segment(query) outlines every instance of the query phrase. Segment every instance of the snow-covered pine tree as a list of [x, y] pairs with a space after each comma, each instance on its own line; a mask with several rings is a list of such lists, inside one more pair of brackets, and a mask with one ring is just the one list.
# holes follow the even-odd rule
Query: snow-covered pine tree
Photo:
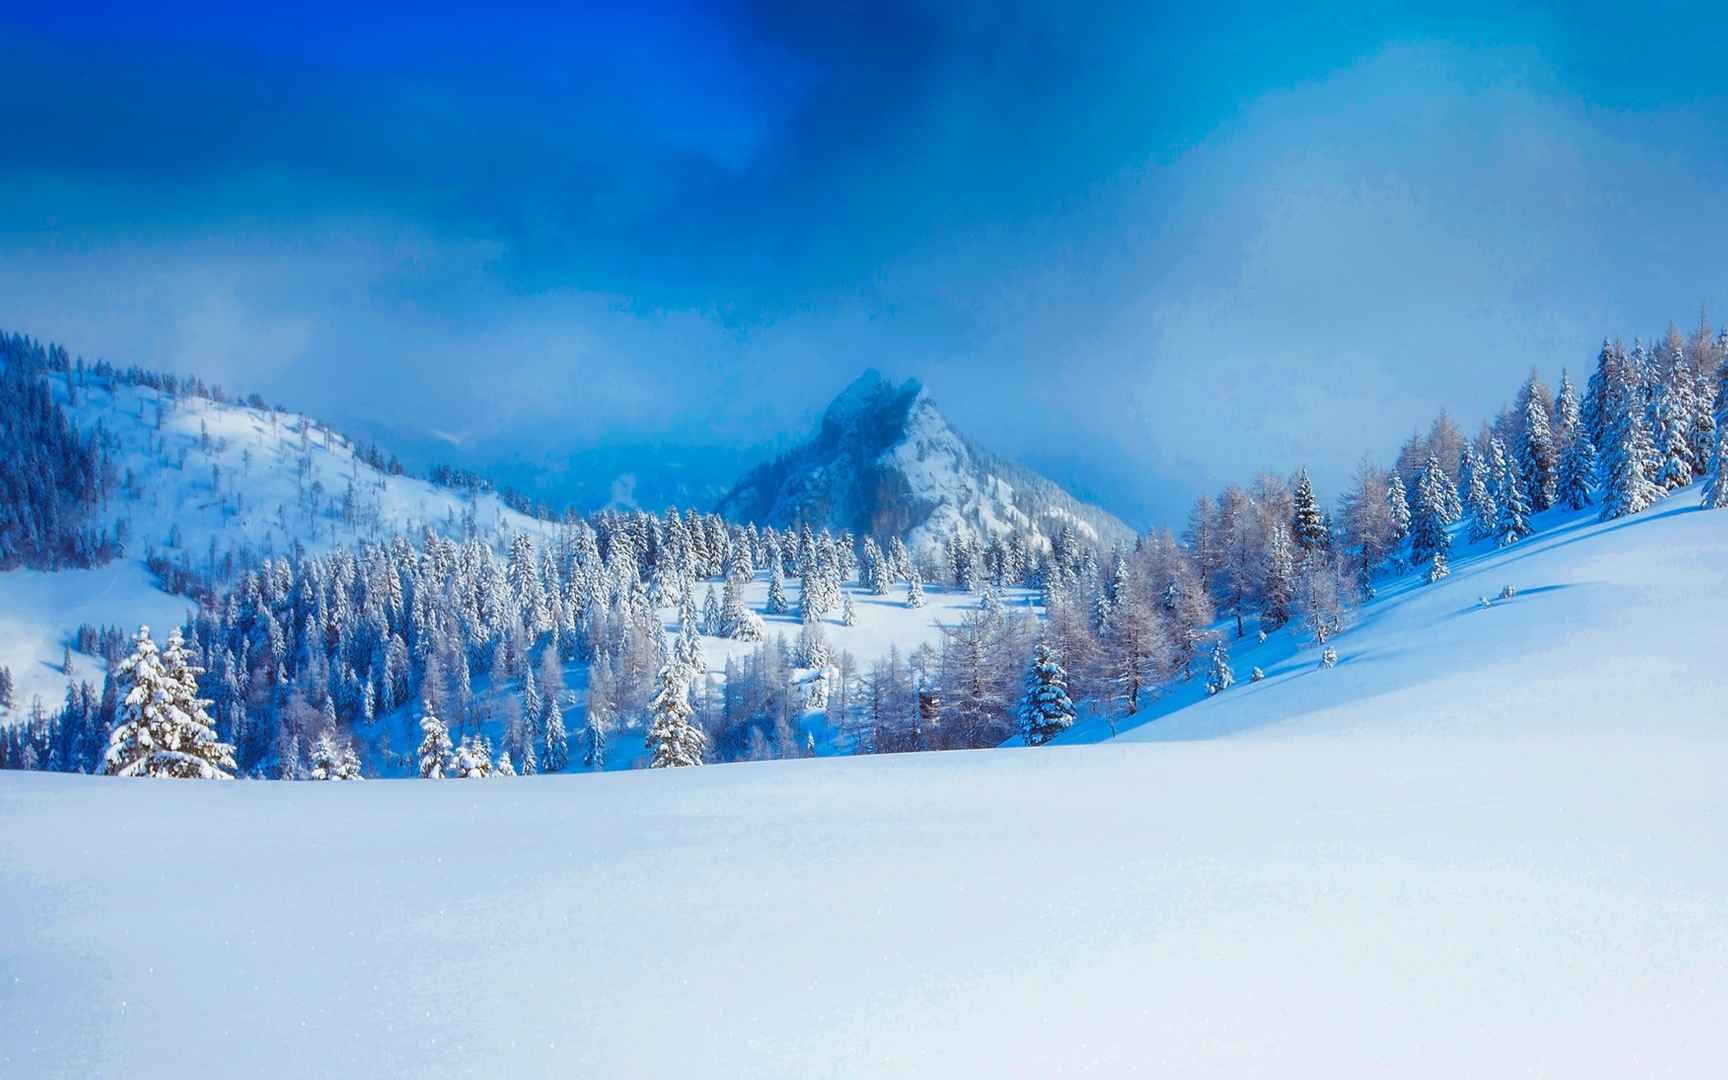
[[784, 573], [781, 560], [773, 558], [770, 562], [769, 586], [764, 611], [768, 614], [784, 614], [788, 609], [788, 603], [785, 593]]
[[1393, 527], [1392, 541], [1395, 545], [1409, 535], [1412, 517], [1403, 480], [1394, 469], [1389, 474], [1386, 495], [1387, 503]]
[[134, 650], [115, 670], [119, 696], [120, 714], [104, 760], [104, 772], [110, 775], [213, 779], [230, 779], [235, 768], [232, 746], [218, 740], [213, 722], [204, 710], [212, 702], [199, 698], [196, 676], [202, 670], [193, 666], [177, 629], [171, 633], [164, 650], [159, 654], [146, 626], [141, 626], [134, 640]]
[[338, 781], [362, 779], [360, 763], [352, 741], [338, 736], [332, 729], [326, 728], [319, 733], [311, 752], [311, 779], [319, 781]]
[[1328, 540], [1328, 529], [1315, 497], [1306, 468], [1299, 470], [1292, 494], [1292, 513], [1291, 534], [1297, 546], [1305, 552], [1319, 550], [1325, 547]]
[[889, 539], [886, 553], [892, 576], [895, 580], [906, 581], [909, 585], [914, 573], [914, 569], [909, 551], [900, 536], [894, 536]]
[[1075, 709], [1067, 689], [1068, 676], [1054, 650], [1046, 641], [1037, 642], [1028, 680], [1027, 692], [1021, 715], [1021, 733], [1029, 746], [1043, 745], [1072, 726], [1075, 718]]
[[848, 590], [843, 593], [840, 624], [845, 627], [854, 627], [857, 622], [857, 614], [852, 592]]
[[1653, 478], [1659, 465], [1645, 421], [1646, 408], [1639, 375], [1633, 361], [1610, 364], [1602, 401], [1604, 440], [1598, 447], [1601, 476], [1601, 520], [1606, 521], [1641, 512], [1654, 503], [1661, 493]]
[[1467, 477], [1465, 501], [1467, 520], [1467, 538], [1473, 543], [1494, 536], [1499, 517], [1499, 508], [1490, 492], [1488, 480], [1491, 473], [1487, 466], [1476, 453], [1474, 447], [1466, 444], [1461, 464]]
[[709, 585], [706, 591], [701, 614], [701, 628], [703, 633], [712, 636], [721, 637], [726, 636], [724, 631], [720, 605], [713, 587]]
[[908, 593], [906, 603], [907, 608], [915, 609], [923, 607], [925, 602], [921, 575], [914, 569], [909, 575]]
[[1690, 437], [1696, 400], [1692, 385], [1690, 364], [1677, 342], [1656, 386], [1649, 410], [1651, 434], [1657, 465], [1652, 479], [1662, 490], [1669, 491], [1691, 484], [1694, 474]]
[[1411, 540], [1411, 565], [1418, 565], [1431, 559], [1435, 553], [1446, 554], [1450, 552], [1451, 540], [1449, 529], [1447, 491], [1451, 482], [1435, 457], [1430, 454], [1421, 470], [1417, 486], [1417, 501], [1413, 510]]
[[428, 705], [423, 702], [419, 726], [424, 735], [417, 752], [419, 775], [423, 778], [443, 778], [452, 756], [453, 748], [447, 728]]
[[[1705, 473], [1715, 449], [1720, 428], [1721, 389], [1719, 380], [1713, 382], [1714, 365], [1705, 365], [1701, 356], [1701, 364], [1695, 375], [1693, 419], [1688, 434], [1688, 441], [1696, 470], [1701, 476]], [[1710, 358], [1720, 355], [1719, 347], [1701, 346], [1701, 350]]]
[[[1557, 455], [1546, 404], [1542, 397], [1532, 392], [1526, 405], [1517, 462], [1527, 488], [1526, 496], [1531, 512], [1542, 512], [1553, 505], [1557, 488]], [[1532, 375], [1532, 386], [1536, 378]]]
[[1428, 584], [1433, 584], [1449, 575], [1450, 571], [1444, 552], [1436, 551], [1433, 556], [1427, 578]]
[[611, 664], [603, 652], [591, 669], [586, 706], [585, 731], [586, 747], [583, 762], [585, 767], [597, 771], [605, 768], [606, 740], [615, 711], [614, 701], [615, 685]]
[[681, 665], [674, 662], [662, 666], [657, 677], [658, 690], [650, 704], [651, 720], [645, 743], [651, 754], [650, 768], [698, 766], [702, 764], [706, 748], [706, 736], [693, 722], [693, 711], [688, 701], [685, 674]]
[[491, 776], [493, 756], [489, 742], [482, 736], [469, 735], [463, 737], [452, 758], [447, 774], [449, 778], [464, 779], [483, 779]]
[[1574, 511], [1582, 509], [1592, 503], [1597, 465], [1597, 456], [1587, 430], [1580, 423], [1572, 426], [1570, 439], [1566, 442], [1561, 457], [1556, 496], [1557, 504]]
[[1496, 524], [1497, 543], [1501, 546], [1510, 545], [1530, 535], [1532, 530], [1528, 522], [1529, 506], [1521, 470], [1517, 459], [1507, 459], [1501, 489], [1498, 494], [1499, 513]]
[[564, 721], [562, 696], [564, 691], [563, 671], [555, 648], [548, 647], [542, 651], [537, 680], [543, 699], [541, 719], [537, 727], [541, 741], [537, 765], [546, 772], [559, 772], [565, 768], [569, 759], [568, 734]]
[[1221, 634], [1215, 641], [1212, 656], [1212, 665], [1206, 684], [1206, 690], [1209, 696], [1215, 695], [1230, 687], [1235, 682], [1231, 668], [1228, 644]]
[[821, 623], [813, 615], [803, 619], [797, 649], [797, 658], [800, 666], [812, 668], [823, 668], [828, 664], [830, 656], [829, 646]]
[[1563, 447], [1582, 423], [1582, 413], [1581, 400], [1567, 372], [1564, 368], [1554, 405], [1554, 435], [1556, 444]]

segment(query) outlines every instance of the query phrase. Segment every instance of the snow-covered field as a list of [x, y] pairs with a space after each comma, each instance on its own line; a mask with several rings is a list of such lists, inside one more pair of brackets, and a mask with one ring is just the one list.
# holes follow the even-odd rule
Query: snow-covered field
[[[1309, 651], [1267, 642], [1264, 681], [1156, 719], [1107, 744], [479, 782], [173, 784], [6, 772], [0, 783], [0, 1075], [1049, 1076], [1053, 1075], [1714, 1076], [1728, 997], [1728, 668], [1720, 611], [1728, 594], [1728, 516], [1698, 512], [1690, 490], [1627, 522], [1559, 518], [1517, 548], [1462, 558], [1439, 586], [1393, 585], [1338, 642], [1339, 667], [1319, 672]], [[1517, 598], [1481, 607], [1508, 582]]]

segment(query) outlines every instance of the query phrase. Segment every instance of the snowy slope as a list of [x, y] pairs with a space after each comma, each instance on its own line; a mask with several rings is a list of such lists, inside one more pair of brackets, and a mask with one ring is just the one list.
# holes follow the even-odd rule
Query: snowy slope
[[[1206, 699], [1200, 677], [1172, 689], [1125, 738], [1154, 741], [1356, 730], [1498, 737], [1509, 730], [1635, 734], [1651, 728], [1714, 738], [1728, 732], [1728, 634], [1714, 616], [1728, 596], [1728, 515], [1699, 511], [1700, 485], [1679, 490], [1642, 515], [1599, 524], [1594, 512], [1551, 511], [1534, 517], [1537, 534], [1509, 548], [1495, 550], [1490, 542], [1455, 549], [1452, 575], [1431, 586], [1417, 573], [1381, 585], [1378, 597], [1356, 613], [1353, 627], [1331, 642], [1340, 659], [1335, 670], [1319, 671], [1319, 646], [1294, 646], [1287, 630], [1256, 646], [1253, 638], [1232, 642], [1236, 688]], [[1107, 724], [1095, 718], [1067, 733], [1067, 742], [1090, 742], [1109, 736]], [[1267, 672], [1265, 682], [1247, 683], [1253, 665]], [[1517, 590], [1512, 600], [1496, 599], [1508, 584]]]
[[1080, 536], [1109, 544], [1133, 542], [1133, 530], [1107, 512], [1079, 502], [1045, 478], [986, 453], [952, 428], [916, 379], [896, 388], [872, 369], [858, 378], [828, 406], [816, 436], [803, 446], [747, 474], [720, 504], [720, 511], [733, 520], [797, 526], [806, 523], [867, 535], [901, 535], [916, 554], [937, 551], [953, 533], [986, 537], [1029, 528], [1051, 537], [1070, 524]]
[[[1720, 1017], [1728, 1014], [1728, 666], [1722, 663], [1728, 515], [1698, 512], [1690, 490], [1629, 521], [1541, 520], [1545, 532], [1505, 552], [1461, 556], [1453, 578], [1437, 586], [1393, 585], [1338, 642], [1341, 665], [1327, 672], [1277, 637], [1260, 648], [1270, 677], [1096, 745], [457, 783], [177, 784], [0, 772], [0, 922], [28, 931], [0, 936], [0, 1075], [179, 1075], [187, 1062], [250, 1075], [951, 1076], [1706, 1076], [1719, 1070]], [[1476, 598], [1510, 582], [1520, 595], [1483, 610]]]
[[[482, 536], [541, 525], [505, 507], [495, 495], [469, 496], [405, 476], [386, 475], [357, 458], [351, 444], [299, 417], [192, 397], [170, 399], [148, 387], [117, 386], [111, 393], [93, 380], [67, 411], [86, 433], [100, 425], [114, 443], [113, 460], [120, 483], [92, 524], [106, 528], [125, 521], [130, 536], [124, 557], [94, 570], [0, 572], [0, 665], [10, 666], [17, 680], [20, 711], [38, 694], [50, 709], [60, 706], [67, 679], [60, 671], [64, 647], [80, 623], [119, 625], [129, 631], [142, 621], [164, 630], [183, 622], [190, 602], [159, 589], [143, 561], [151, 548], [177, 563], [183, 556], [196, 567], [205, 567], [215, 541], [217, 559], [228, 553], [283, 554], [296, 543], [310, 551], [332, 550], [364, 539], [428, 527], [455, 534], [472, 525]], [[74, 655], [75, 677], [101, 684], [103, 665], [97, 657]], [[49, 379], [61, 404], [68, 402], [63, 377]], [[352, 489], [351, 511], [343, 505]]]

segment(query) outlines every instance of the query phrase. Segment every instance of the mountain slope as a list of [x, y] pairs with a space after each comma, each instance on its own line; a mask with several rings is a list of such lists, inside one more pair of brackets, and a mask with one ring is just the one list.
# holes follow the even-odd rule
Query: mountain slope
[[[185, 1060], [242, 1061], [257, 1075], [303, 1074], [308, 1046], [330, 1074], [1223, 1076], [1708, 1075], [1728, 995], [1728, 785], [1728, 677], [1719, 612], [1728, 573], [1728, 515], [1698, 512], [1692, 488], [1641, 516], [1600, 526], [1584, 515], [1543, 517], [1539, 535], [1505, 551], [1464, 553], [1441, 585], [1392, 584], [1339, 640], [1336, 670], [1274, 637], [1257, 660], [1270, 674], [1103, 745], [799, 762], [481, 783], [173, 784], [0, 772], [0, 918], [30, 931], [0, 938], [0, 1065], [21, 1075], [171, 1075]], [[1483, 608], [1477, 598], [1511, 582], [1518, 597]], [[667, 1017], [702, 1017], [666, 1039]], [[215, 1001], [219, 1020], [187, 1027]], [[134, 924], [169, 933], [114, 934]]]
[[1134, 530], [1102, 509], [1078, 501], [1047, 479], [986, 452], [952, 428], [916, 379], [896, 387], [872, 369], [858, 378], [827, 407], [815, 436], [806, 444], [746, 474], [718, 506], [728, 519], [785, 526], [820, 525], [861, 535], [900, 535], [916, 551], [935, 551], [955, 531], [986, 537], [1033, 528], [1048, 539], [1068, 525], [1087, 538], [1110, 544], [1132, 542]]
[[[59, 707], [68, 679], [61, 671], [65, 646], [80, 624], [117, 625], [128, 632], [144, 621], [162, 634], [183, 621], [192, 601], [163, 590], [146, 562], [154, 554], [163, 566], [205, 572], [231, 556], [242, 569], [261, 556], [286, 553], [294, 545], [315, 552], [345, 548], [360, 540], [429, 528], [454, 535], [501, 535], [507, 531], [547, 529], [546, 525], [507, 508], [495, 495], [470, 495], [379, 470], [360, 458], [352, 444], [302, 416], [192, 396], [172, 396], [147, 386], [90, 379], [69, 395], [66, 375], [54, 374], [47, 381], [55, 397], [82, 431], [102, 430], [119, 481], [90, 524], [99, 530], [125, 529], [125, 555], [94, 569], [0, 571], [0, 664], [14, 671], [20, 713], [39, 695], [48, 709]], [[102, 685], [103, 660], [74, 651], [72, 677]]]

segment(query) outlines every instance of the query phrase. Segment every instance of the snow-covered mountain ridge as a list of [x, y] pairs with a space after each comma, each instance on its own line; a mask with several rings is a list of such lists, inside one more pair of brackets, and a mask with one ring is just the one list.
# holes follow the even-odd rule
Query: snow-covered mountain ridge
[[988, 538], [1025, 530], [1048, 539], [1069, 526], [1086, 539], [1108, 545], [1132, 542], [1134, 530], [1106, 511], [1077, 500], [1049, 480], [985, 451], [953, 428], [917, 379], [896, 387], [870, 369], [839, 394], [828, 407], [811, 441], [747, 473], [719, 505], [727, 518], [785, 526], [813, 525], [848, 530], [860, 535], [900, 535], [917, 552], [935, 551], [954, 533]]

